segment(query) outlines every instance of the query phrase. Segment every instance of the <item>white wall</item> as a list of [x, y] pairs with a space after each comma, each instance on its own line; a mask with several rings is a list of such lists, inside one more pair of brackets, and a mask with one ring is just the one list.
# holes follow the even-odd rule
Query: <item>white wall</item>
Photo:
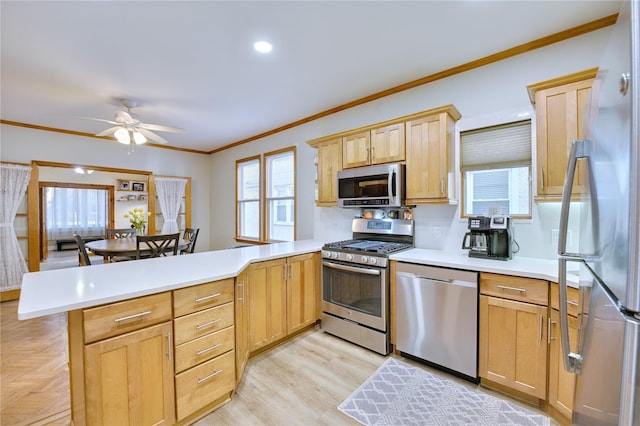
[[[292, 145], [297, 147], [297, 239], [314, 238], [328, 241], [350, 238], [350, 220], [356, 212], [346, 209], [314, 207], [314, 157], [317, 152], [306, 144], [308, 140], [453, 103], [461, 113], [463, 118], [457, 123], [456, 131], [476, 125], [488, 125], [502, 117], [517, 117], [518, 113], [530, 113], [535, 124], [534, 110], [528, 98], [526, 85], [598, 66], [611, 29], [607, 28], [578, 37], [435, 82], [329, 116], [265, 138], [211, 156], [211, 209], [217, 213], [216, 226], [212, 226], [212, 248], [223, 248], [234, 244], [235, 202], [235, 160]], [[457, 205], [418, 206], [413, 213], [416, 223], [416, 247], [459, 250], [467, 223], [460, 219]], [[560, 208], [555, 204], [534, 204], [532, 220], [516, 221], [514, 232], [521, 249], [519, 255], [552, 258], [555, 254], [555, 248], [551, 243], [551, 230], [557, 228]]]
[[[265, 138], [209, 156], [143, 146], [137, 147], [135, 153], [129, 155], [125, 146], [99, 139], [41, 131], [6, 125], [0, 127], [0, 160], [28, 163], [32, 160], [41, 160], [151, 171], [156, 174], [191, 176], [193, 187], [193, 225], [201, 228], [197, 250], [220, 249], [234, 245], [235, 215], [235, 160], [289, 146], [296, 146], [297, 166], [297, 239], [315, 238], [328, 241], [350, 238], [350, 220], [355, 212], [347, 209], [314, 207], [314, 158], [317, 152], [306, 144], [308, 140], [448, 104], [454, 104], [463, 116], [457, 124], [457, 131], [462, 128], [519, 112], [534, 112], [526, 92], [526, 85], [597, 66], [610, 32], [610, 27], [509, 59], [356, 107]], [[416, 246], [426, 248], [459, 249], [467, 224], [460, 219], [457, 206], [420, 206], [415, 209], [416, 229]], [[558, 205], [534, 204], [532, 220], [515, 223], [515, 236], [521, 247], [520, 255], [553, 258], [555, 251], [550, 241], [551, 229], [558, 227]], [[434, 238], [440, 233], [444, 238]]]
[[209, 249], [210, 241], [210, 218], [209, 205], [210, 183], [209, 159], [207, 155], [190, 153], [147, 146], [137, 146], [134, 153], [129, 154], [127, 146], [111, 141], [94, 138], [31, 129], [3, 124], [0, 128], [0, 160], [7, 162], [29, 163], [34, 160], [68, 163], [91, 166], [99, 166], [133, 170], [149, 171], [159, 175], [191, 176], [192, 180], [192, 226], [201, 228], [196, 251], [204, 251]]

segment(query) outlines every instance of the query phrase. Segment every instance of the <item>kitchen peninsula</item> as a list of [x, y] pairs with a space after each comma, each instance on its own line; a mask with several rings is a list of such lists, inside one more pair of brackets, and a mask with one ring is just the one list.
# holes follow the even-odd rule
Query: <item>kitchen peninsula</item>
[[[68, 311], [69, 325], [69, 354], [74, 424], [98, 423], [94, 416], [101, 411], [86, 407], [113, 405], [127, 407], [128, 399], [143, 403], [152, 401], [153, 408], [144, 407], [136, 411], [114, 410], [99, 415], [112, 421], [114, 413], [128, 416], [138, 423], [189, 424], [228, 401], [236, 387], [249, 354], [262, 351], [316, 322], [319, 317], [320, 275], [319, 253], [323, 243], [315, 240], [291, 242], [198, 253], [187, 255], [25, 274], [18, 313], [20, 320]], [[553, 282], [557, 280], [555, 261], [517, 257], [507, 262], [468, 258], [464, 252], [449, 253], [436, 250], [412, 249], [391, 256], [391, 260], [470, 270]], [[293, 311], [290, 299], [293, 295], [299, 300], [293, 305], [312, 312], [309, 319]], [[295, 281], [308, 288], [310, 296], [291, 293]], [[138, 388], [124, 392], [122, 383], [139, 382]], [[109, 388], [108, 379], [116, 383], [115, 390]], [[109, 371], [108, 376], [100, 377], [99, 371]], [[254, 309], [251, 303], [260, 303], [261, 307]], [[153, 384], [144, 383], [151, 376]], [[250, 307], [243, 307], [247, 298]], [[138, 394], [146, 395], [141, 402]], [[197, 355], [182, 356], [186, 352]]]

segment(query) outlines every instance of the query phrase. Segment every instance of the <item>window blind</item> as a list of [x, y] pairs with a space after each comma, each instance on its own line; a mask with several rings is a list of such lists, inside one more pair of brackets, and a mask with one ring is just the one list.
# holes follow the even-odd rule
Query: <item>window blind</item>
[[461, 171], [467, 171], [514, 167], [531, 165], [531, 120], [522, 121], [461, 132]]

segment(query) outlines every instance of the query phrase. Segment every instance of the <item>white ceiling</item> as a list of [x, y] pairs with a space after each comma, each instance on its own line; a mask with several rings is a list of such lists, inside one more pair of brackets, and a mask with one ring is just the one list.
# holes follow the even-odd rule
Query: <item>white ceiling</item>
[[[111, 119], [120, 107], [117, 98], [132, 98], [141, 104], [133, 111], [142, 122], [185, 128], [185, 134], [161, 133], [174, 147], [208, 151], [248, 138], [360, 98], [618, 12], [620, 1], [353, 1], [188, 1], [1, 1], [1, 119], [74, 131], [98, 133], [111, 125], [77, 117], [82, 116]], [[259, 39], [269, 40], [274, 47], [270, 55], [258, 54], [251, 46]]]

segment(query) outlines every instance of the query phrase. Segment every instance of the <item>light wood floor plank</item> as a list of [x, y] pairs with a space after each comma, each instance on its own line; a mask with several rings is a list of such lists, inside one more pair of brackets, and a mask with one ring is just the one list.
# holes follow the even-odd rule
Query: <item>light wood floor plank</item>
[[[220, 425], [310, 425], [326, 426], [359, 424], [336, 408], [340, 404], [383, 364], [385, 357], [327, 334], [317, 328], [308, 331], [281, 345], [249, 360], [243, 379], [230, 402], [195, 424], [199, 426]], [[67, 425], [71, 424], [70, 409], [66, 324], [66, 315], [60, 314], [24, 321], [17, 320], [17, 301], [0, 302], [0, 388], [0, 425]], [[477, 387], [469, 383], [458, 380], [449, 375], [403, 358], [405, 362], [460, 382], [466, 386]], [[488, 390], [481, 390], [496, 395], [500, 396]]]

